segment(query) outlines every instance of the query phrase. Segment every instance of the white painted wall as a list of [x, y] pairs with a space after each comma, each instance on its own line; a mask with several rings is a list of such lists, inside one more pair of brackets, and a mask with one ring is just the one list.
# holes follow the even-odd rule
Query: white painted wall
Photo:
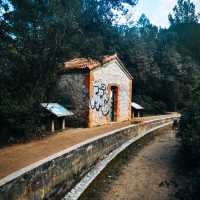
[[[100, 81], [106, 85], [106, 89], [108, 89], [108, 85], [111, 84], [115, 84], [119, 85], [119, 95], [120, 93], [119, 101], [120, 117], [119, 121], [127, 120], [129, 117], [130, 104], [129, 104], [131, 93], [130, 83], [130, 79], [121, 68], [120, 65], [117, 60], [114, 60], [100, 67], [95, 68], [92, 72], [94, 79], [93, 83], [91, 84], [95, 85], [97, 83], [94, 81]], [[92, 115], [92, 122], [93, 120], [95, 124], [102, 124], [106, 123], [106, 116], [102, 115], [101, 110], [99, 111], [95, 110], [97, 109], [92, 109], [90, 105], [91, 117]], [[95, 94], [90, 94], [94, 97]]]

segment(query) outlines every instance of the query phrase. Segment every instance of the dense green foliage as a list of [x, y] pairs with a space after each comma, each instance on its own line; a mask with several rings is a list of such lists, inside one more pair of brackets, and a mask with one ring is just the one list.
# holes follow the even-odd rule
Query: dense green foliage
[[0, 12], [4, 10], [0, 18], [0, 110], [0, 126], [1, 138], [4, 134], [6, 141], [11, 135], [15, 136], [18, 135], [30, 137], [42, 133], [41, 124], [43, 117], [40, 113], [39, 102], [46, 102], [59, 101], [61, 100], [55, 89], [57, 77], [57, 71], [61, 63], [65, 60], [77, 57], [89, 57], [98, 58], [104, 55], [111, 54], [117, 52], [135, 79], [134, 84], [133, 99], [137, 102], [143, 105], [148, 113], [163, 113], [167, 111], [172, 111], [181, 110], [188, 104], [193, 92], [193, 88], [197, 87], [200, 70], [200, 24], [198, 24], [198, 15], [195, 14], [195, 6], [188, 0], [179, 0], [177, 5], [169, 16], [171, 26], [167, 29], [160, 29], [153, 25], [143, 14], [134, 26], [112, 24], [115, 17], [113, 9], [121, 11], [125, 15], [127, 11], [124, 2], [133, 6], [138, 2], [134, 0], [53, 0], [49, 1], [45, 0], [26, 0], [18, 1], [14, 0], [4, 1], [0, 0]]
[[[179, 44], [178, 48], [182, 55], [185, 55], [185, 58], [190, 60], [188, 64], [189, 70], [182, 78], [184, 77], [184, 85], [187, 99], [186, 103], [183, 107], [178, 136], [181, 140], [182, 146], [182, 165], [183, 172], [185, 177], [187, 177], [187, 181], [177, 190], [176, 195], [177, 199], [192, 199], [196, 200], [200, 198], [200, 186], [200, 172], [199, 168], [200, 164], [200, 110], [199, 106], [200, 102], [200, 84], [199, 80], [200, 47], [200, 40], [199, 33], [200, 35], [200, 30], [198, 22], [198, 17], [195, 13], [195, 7], [188, 1], [179, 0], [177, 5], [174, 9], [174, 17], [171, 15], [169, 15], [169, 19], [172, 25], [171, 30], [177, 33], [179, 37]], [[193, 77], [190, 73], [194, 73]], [[179, 93], [183, 91], [182, 89]], [[190, 83], [186, 85], [186, 83]]]
[[178, 134], [178, 135], [182, 140], [185, 155], [188, 155], [187, 158], [190, 162], [190, 164], [199, 166], [200, 164], [200, 110], [199, 106], [200, 100], [200, 89], [198, 86], [193, 92], [193, 97], [191, 100], [190, 104], [184, 109], [182, 117], [180, 123], [180, 130]]
[[174, 7], [173, 12], [174, 10], [174, 15], [170, 14], [169, 16], [169, 20], [171, 24], [172, 25], [176, 25], [186, 23], [198, 23], [198, 15], [196, 15], [195, 9], [195, 5], [189, 0], [178, 0], [177, 5]]
[[43, 1], [37, 0], [32, 1], [26, 0], [18, 1], [10, 0], [0, 1], [0, 10], [2, 13], [0, 17], [0, 74], [0, 122], [1, 142], [2, 138], [9, 139], [13, 134], [13, 137], [31, 137], [42, 133], [41, 127], [43, 115], [40, 111], [40, 103], [55, 101], [55, 90], [58, 66], [65, 60], [74, 57], [87, 56], [96, 57], [102, 55], [106, 50], [106, 45], [111, 46], [104, 41], [105, 34], [109, 35], [113, 30], [112, 21], [113, 15], [111, 9], [122, 10], [123, 6], [122, 3], [128, 3], [133, 6], [136, 2], [135, 0], [119, 0], [115, 1], [109, 0], [70, 0], [66, 1], [60, 0]]
[[200, 163], [200, 110], [199, 106], [200, 100], [200, 90], [199, 86], [193, 90], [193, 96], [190, 103], [189, 104], [184, 110], [182, 113], [182, 117], [181, 118], [179, 131], [177, 135], [181, 140], [182, 146], [181, 150], [182, 156], [182, 164], [181, 166], [183, 170], [184, 175], [187, 179], [187, 181], [177, 190], [176, 195], [178, 199], [191, 199], [198, 200], [200, 197], [200, 169], [199, 171]]

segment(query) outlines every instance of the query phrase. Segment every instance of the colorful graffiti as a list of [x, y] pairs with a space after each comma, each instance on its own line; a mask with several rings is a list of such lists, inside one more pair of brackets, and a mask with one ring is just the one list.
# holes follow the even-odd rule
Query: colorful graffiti
[[94, 90], [94, 94], [91, 98], [90, 101], [90, 105], [91, 109], [95, 110], [104, 116], [108, 115], [109, 113], [109, 107], [110, 109], [109, 102], [109, 95], [105, 84], [100, 80], [96, 81], [95, 80], [93, 86]]

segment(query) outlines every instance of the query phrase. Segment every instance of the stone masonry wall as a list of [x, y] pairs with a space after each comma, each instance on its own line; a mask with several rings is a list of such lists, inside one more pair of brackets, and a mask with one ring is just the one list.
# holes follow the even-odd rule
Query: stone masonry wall
[[178, 116], [167, 116], [161, 119], [149, 121], [135, 125], [130, 125], [127, 127], [116, 130], [94, 138], [88, 140], [82, 143], [70, 148], [51, 156], [48, 158], [33, 164], [25, 169], [19, 171], [12, 175], [12, 177], [4, 178], [4, 180], [0, 180], [0, 200], [7, 200], [5, 199], [14, 200], [31, 200], [54, 199], [59, 199], [64, 194], [70, 190], [91, 168], [97, 162], [102, 159], [108, 154], [129, 140], [141, 134], [141, 135], [160, 125], [171, 122], [172, 123], [174, 119], [178, 119]]
[[75, 114], [72, 118], [71, 123], [77, 127], [84, 126], [84, 127], [88, 126], [89, 108], [89, 93], [88, 89], [89, 73], [83, 72], [75, 72], [71, 73], [67, 73], [63, 74], [60, 76], [59, 87], [61, 91], [62, 94], [70, 99], [71, 109], [71, 111]]

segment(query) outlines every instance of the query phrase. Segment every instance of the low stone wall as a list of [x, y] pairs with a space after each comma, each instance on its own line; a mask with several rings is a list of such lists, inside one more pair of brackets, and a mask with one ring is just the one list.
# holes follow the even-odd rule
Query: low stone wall
[[45, 159], [35, 163], [0, 180], [0, 200], [10, 199], [8, 200], [27, 199], [32, 200], [49, 199], [53, 199], [55, 198], [54, 194], [56, 193], [56, 200], [71, 189], [97, 162], [101, 160], [107, 155], [128, 141], [141, 135], [142, 136], [154, 130], [161, 125], [169, 125], [169, 123], [173, 123], [174, 120], [179, 119], [178, 115], [171, 116], [173, 115], [154, 120], [146, 121], [146, 122], [134, 125], [130, 125], [124, 128], [119, 129], [94, 138], [88, 140], [51, 156]]

